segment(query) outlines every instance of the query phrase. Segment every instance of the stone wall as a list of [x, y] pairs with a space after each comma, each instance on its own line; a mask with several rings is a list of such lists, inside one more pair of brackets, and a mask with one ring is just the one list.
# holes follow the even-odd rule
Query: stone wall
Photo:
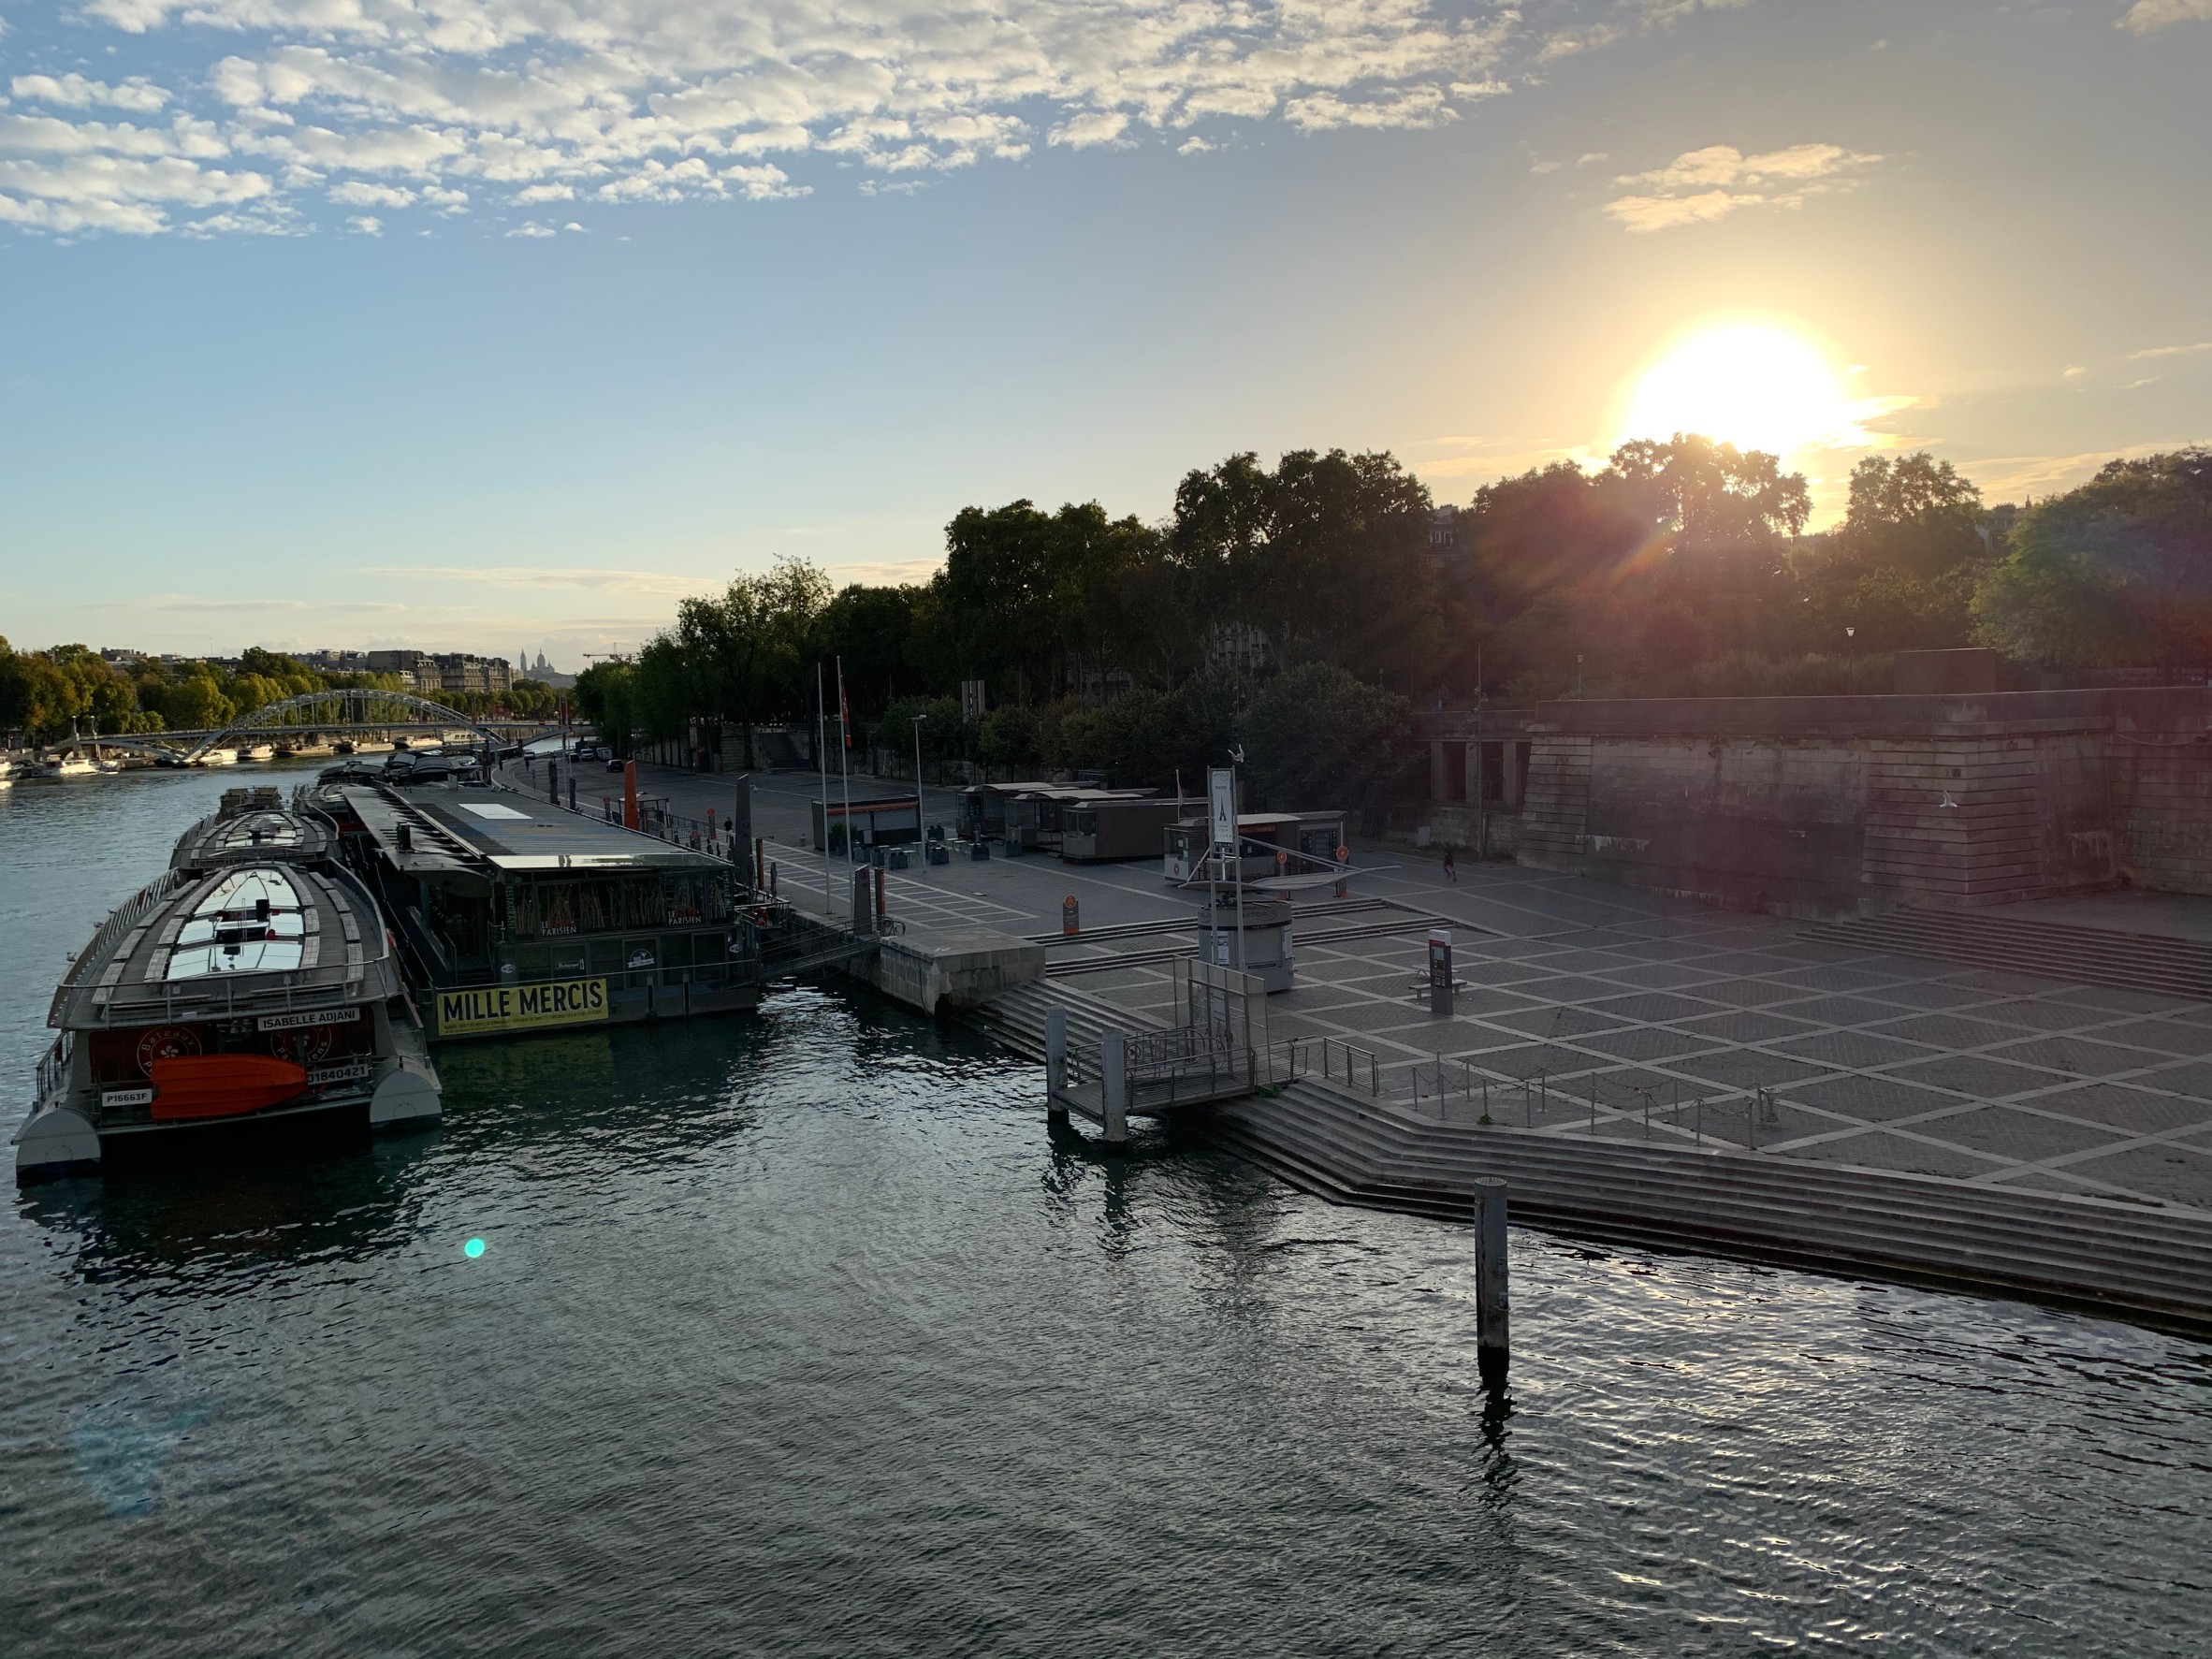
[[1806, 916], [1878, 912], [1901, 904], [1958, 909], [2135, 883], [2166, 891], [2212, 892], [2212, 745], [2206, 742], [2207, 692], [2185, 690], [2145, 692], [2033, 692], [1961, 696], [1670, 700], [1545, 704], [1535, 724], [1519, 855], [1521, 862], [1701, 898], [1720, 905]]

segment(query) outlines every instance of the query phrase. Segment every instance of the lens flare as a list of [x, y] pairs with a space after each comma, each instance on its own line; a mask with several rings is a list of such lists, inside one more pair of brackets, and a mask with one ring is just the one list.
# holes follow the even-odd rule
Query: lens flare
[[1784, 455], [1816, 443], [1844, 441], [1855, 431], [1854, 412], [1820, 350], [1805, 340], [1773, 326], [1743, 324], [1717, 327], [1693, 336], [1644, 374], [1634, 392], [1623, 438], [1666, 439], [1678, 432], [1699, 434], [1743, 447]]

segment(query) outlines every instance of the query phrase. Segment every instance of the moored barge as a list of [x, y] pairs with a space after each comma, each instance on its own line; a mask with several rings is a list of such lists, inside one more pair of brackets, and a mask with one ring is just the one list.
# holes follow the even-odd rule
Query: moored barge
[[15, 1140], [19, 1179], [97, 1167], [112, 1154], [244, 1126], [321, 1118], [378, 1128], [425, 1125], [440, 1115], [440, 1084], [373, 898], [345, 872], [268, 859], [169, 872], [112, 912], [71, 966], [54, 996], [48, 1020], [60, 1033], [37, 1071], [36, 1102]]
[[760, 930], [731, 864], [496, 786], [448, 781], [406, 788], [349, 784], [339, 775], [308, 797], [335, 828], [346, 865], [375, 889], [398, 938], [404, 968], [433, 1040], [452, 1041], [749, 1010], [762, 995]]

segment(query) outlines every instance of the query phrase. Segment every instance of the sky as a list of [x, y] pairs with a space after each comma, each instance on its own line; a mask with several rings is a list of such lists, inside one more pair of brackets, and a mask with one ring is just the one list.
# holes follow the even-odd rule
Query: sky
[[963, 505], [1085, 501], [1157, 520], [1184, 473], [1243, 450], [1390, 449], [1448, 504], [1498, 477], [1564, 457], [1597, 465], [1618, 440], [1692, 412], [1780, 434], [1829, 520], [1862, 454], [1927, 447], [1997, 502], [2065, 488], [2112, 457], [2212, 440], [2212, 0], [0, 0], [0, 632], [20, 648], [66, 641], [179, 652], [393, 646], [548, 656], [564, 670], [649, 638], [680, 599], [792, 554], [847, 580], [919, 580], [941, 561], [943, 526]]

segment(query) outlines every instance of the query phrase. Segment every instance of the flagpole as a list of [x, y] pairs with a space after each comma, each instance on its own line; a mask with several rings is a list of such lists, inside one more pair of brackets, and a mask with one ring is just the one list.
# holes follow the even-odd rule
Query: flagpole
[[[848, 889], [851, 866], [855, 863], [852, 840], [852, 822], [851, 815], [850, 775], [849, 767], [851, 738], [849, 711], [842, 678], [841, 653], [837, 659], [837, 676], [839, 691], [840, 714], [840, 765], [847, 844], [848, 872]], [[852, 919], [856, 929], [862, 922], [857, 912]]]
[[828, 847], [829, 826], [826, 767], [824, 693], [822, 667], [818, 661], [817, 671], [818, 716], [817, 752], [821, 779], [822, 823], [821, 849], [824, 884], [825, 913], [829, 911], [833, 899], [833, 893]]

